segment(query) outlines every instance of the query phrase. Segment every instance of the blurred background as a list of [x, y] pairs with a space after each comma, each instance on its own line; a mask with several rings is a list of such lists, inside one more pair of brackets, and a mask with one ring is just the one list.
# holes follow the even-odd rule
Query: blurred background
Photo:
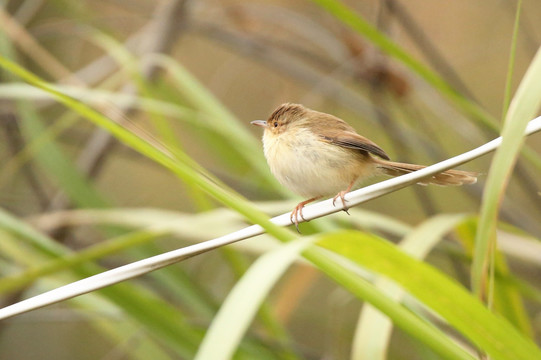
[[[20, 0], [0, 2], [0, 52], [74, 97], [158, 143], [184, 150], [197, 163], [271, 215], [287, 212], [300, 200], [279, 185], [270, 175], [261, 149], [261, 129], [249, 126], [251, 120], [266, 119], [280, 103], [294, 102], [341, 117], [399, 161], [430, 164], [474, 148], [497, 136], [507, 103], [505, 92], [517, 2], [512, 0], [464, 1], [371, 0], [343, 2], [376, 29], [373, 38], [349, 26], [316, 1], [113, 0], [109, 1]], [[246, 223], [196, 188], [115, 140], [108, 134], [5, 71], [0, 71], [0, 206], [8, 214], [57, 242], [69, 254], [155, 222], [177, 221], [179, 228], [177, 236], [166, 236], [115, 252], [95, 262], [102, 270], [231, 232]], [[120, 303], [97, 293], [0, 322], [0, 359], [120, 359], [143, 358], [189, 358], [225, 296], [250, 262], [275, 245], [271, 238], [259, 237], [225, 250], [212, 252], [130, 282], [130, 289], [118, 287], [120, 294], [142, 293], [171, 307], [167, 310], [181, 318], [193, 339], [192, 351], [181, 352]], [[307, 264], [299, 263], [278, 283], [242, 345], [249, 355], [268, 350], [254, 358], [348, 359], [360, 303]], [[395, 242], [409, 228], [438, 213], [478, 212], [491, 155], [463, 165], [462, 169], [483, 173], [476, 185], [459, 188], [414, 186], [367, 203], [349, 217], [344, 212], [300, 226], [304, 235], [319, 231], [318, 227], [349, 227], [373, 231]], [[534, 335], [540, 336], [540, 256], [538, 242], [521, 239], [541, 237], [541, 180], [535, 162], [520, 158], [500, 212], [505, 225], [521, 236], [520, 242], [509, 235], [501, 244], [513, 272], [525, 285], [527, 315]], [[541, 1], [523, 0], [511, 87], [514, 91], [541, 42]], [[3, 306], [101, 270], [78, 268], [0, 286]], [[0, 247], [1, 276], [11, 276], [49, 259], [42, 250], [7, 235]], [[467, 246], [448, 238], [430, 256], [427, 261], [468, 286]], [[435, 355], [403, 332], [395, 330], [389, 351], [389, 359], [436, 359]], [[527, 140], [531, 158], [539, 157], [541, 150], [540, 134]], [[386, 39], [390, 39], [403, 53], [389, 57]], [[423, 69], [444, 79], [439, 87]], [[369, 216], [392, 223], [387, 230]]]

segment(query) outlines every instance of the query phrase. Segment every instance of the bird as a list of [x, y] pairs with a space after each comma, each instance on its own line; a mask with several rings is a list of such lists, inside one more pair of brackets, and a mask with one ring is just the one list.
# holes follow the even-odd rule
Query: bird
[[[306, 204], [334, 194], [333, 205], [339, 197], [342, 201], [344, 212], [348, 210], [344, 196], [357, 184], [363, 180], [376, 175], [400, 176], [423, 168], [426, 166], [391, 161], [385, 151], [374, 142], [356, 132], [354, 128], [343, 120], [333, 115], [313, 110], [296, 103], [284, 103], [274, 110], [267, 120], [254, 120], [251, 124], [265, 128], [262, 138], [264, 154], [271, 172], [282, 185], [304, 198], [291, 212], [290, 219], [295, 225], [298, 231], [299, 218], [303, 220], [302, 209]], [[448, 170], [423, 179], [417, 183], [424, 185], [433, 184], [445, 186], [453, 186], [476, 183], [478, 174], [474, 172], [455, 170]]]

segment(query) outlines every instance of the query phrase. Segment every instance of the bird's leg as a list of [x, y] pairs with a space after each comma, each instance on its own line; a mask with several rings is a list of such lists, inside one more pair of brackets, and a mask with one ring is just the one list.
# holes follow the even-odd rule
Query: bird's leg
[[318, 196], [304, 201], [299, 203], [290, 214], [290, 221], [295, 224], [296, 230], [300, 233], [298, 226], [299, 222], [299, 215], [302, 220], [306, 221], [307, 220], [303, 217], [302, 210], [305, 205], [309, 203], [319, 199], [322, 196]]
[[339, 192], [333, 199], [333, 206], [335, 206], [335, 202], [339, 196], [343, 204], [344, 209], [343, 210], [349, 215], [348, 209], [349, 209], [346, 204], [346, 201], [344, 197], [351, 189], [357, 180], [357, 178], [356, 178], [352, 180], [347, 189]]

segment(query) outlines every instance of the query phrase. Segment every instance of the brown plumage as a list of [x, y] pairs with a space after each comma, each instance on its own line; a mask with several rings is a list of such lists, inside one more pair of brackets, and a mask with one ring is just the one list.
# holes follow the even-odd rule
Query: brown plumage
[[[263, 138], [264, 152], [271, 170], [279, 182], [296, 193], [309, 199], [298, 204], [291, 214], [292, 221], [297, 227], [299, 215], [302, 219], [302, 208], [307, 203], [328, 195], [335, 194], [334, 201], [340, 197], [345, 206], [344, 195], [348, 192], [361, 180], [374, 175], [383, 174], [393, 176], [403, 175], [424, 168], [424, 166], [390, 161], [388, 155], [375, 143], [359, 134], [346, 122], [332, 115], [312, 110], [298, 104], [285, 103], [278, 107], [266, 121], [258, 120], [251, 123], [265, 128]], [[455, 170], [448, 170], [423, 180], [418, 184], [457, 185], [476, 183], [477, 173]]]

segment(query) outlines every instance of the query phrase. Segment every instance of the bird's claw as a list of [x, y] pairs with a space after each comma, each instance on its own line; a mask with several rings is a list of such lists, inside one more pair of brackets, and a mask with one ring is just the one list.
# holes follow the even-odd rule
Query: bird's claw
[[302, 213], [302, 209], [304, 205], [305, 204], [298, 204], [291, 213], [290, 216], [290, 221], [295, 224], [296, 229], [299, 234], [301, 233], [298, 226], [299, 224], [299, 216], [303, 221], [307, 221], [304, 217]]
[[342, 210], [346, 212], [349, 216], [350, 215], [348, 209], [349, 211], [349, 207], [346, 205], [346, 201], [344, 197], [347, 192], [348, 191], [340, 191], [333, 199], [333, 206], [336, 206], [335, 203], [338, 198], [340, 198], [342, 202], [343, 206], [343, 208]]

